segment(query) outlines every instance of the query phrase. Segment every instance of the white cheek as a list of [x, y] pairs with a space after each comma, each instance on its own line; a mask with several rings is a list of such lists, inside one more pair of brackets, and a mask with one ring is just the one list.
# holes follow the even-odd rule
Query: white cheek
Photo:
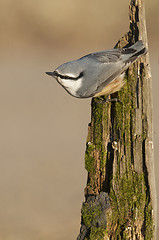
[[66, 79], [59, 82], [66, 88], [66, 89], [69, 93], [75, 96], [78, 96], [78, 92], [77, 94], [78, 90], [82, 87], [82, 78], [81, 78], [77, 80], [72, 80]]

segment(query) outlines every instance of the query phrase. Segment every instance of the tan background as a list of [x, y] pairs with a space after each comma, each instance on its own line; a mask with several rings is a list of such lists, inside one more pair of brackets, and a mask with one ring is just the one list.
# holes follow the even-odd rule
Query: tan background
[[[85, 142], [87, 134], [87, 125], [90, 120], [90, 100], [80, 100], [71, 97], [52, 79], [45, 75], [45, 71], [52, 71], [60, 64], [79, 57], [91, 52], [112, 48], [120, 37], [125, 34], [128, 28], [128, 1], [124, 0], [119, 1], [97, 0], [53, 0], [36, 0], [32, 1], [16, 0], [0, 0], [0, 7], [0, 70], [1, 76], [0, 81], [0, 109], [1, 113], [0, 124], [0, 194], [0, 240], [68, 240], [75, 239], [79, 232], [81, 203], [84, 199], [83, 192], [86, 182], [86, 172], [84, 168], [84, 160]], [[146, 10], [150, 57], [151, 61], [153, 80], [154, 120], [155, 153], [156, 167], [156, 179], [159, 183], [159, 152], [158, 148], [159, 142], [159, 96], [158, 92], [159, 86], [158, 76], [159, 72], [159, 50], [158, 46], [159, 34], [159, 5], [158, 0], [146, 0]]]

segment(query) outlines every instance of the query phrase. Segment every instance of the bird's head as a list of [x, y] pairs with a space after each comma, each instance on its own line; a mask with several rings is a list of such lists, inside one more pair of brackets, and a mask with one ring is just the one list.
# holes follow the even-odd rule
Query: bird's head
[[63, 86], [65, 90], [73, 96], [76, 97], [80, 97], [78, 91], [81, 88], [84, 74], [84, 72], [81, 67], [78, 63], [77, 61], [73, 61], [61, 65], [56, 69], [52, 72], [46, 72], [46, 73], [54, 78]]

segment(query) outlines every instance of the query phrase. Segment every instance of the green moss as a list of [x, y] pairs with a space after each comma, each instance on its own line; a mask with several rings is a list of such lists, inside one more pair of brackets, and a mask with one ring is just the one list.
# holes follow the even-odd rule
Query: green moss
[[[86, 237], [85, 240], [87, 239], [92, 240], [103, 240], [104, 238], [104, 234], [106, 230], [106, 225], [103, 218], [103, 222], [102, 219], [103, 215], [102, 208], [100, 204], [99, 205], [84, 203], [82, 207], [82, 218], [83, 222], [88, 230], [89, 230], [89, 237]], [[99, 225], [98, 220], [99, 222], [99, 218], [101, 222], [99, 227]]]
[[97, 227], [92, 227], [90, 233], [90, 240], [103, 240], [104, 238], [105, 227], [99, 227], [101, 228]]
[[[112, 212], [111, 221], [113, 226], [117, 225], [117, 229], [116, 227], [115, 234], [116, 234], [114, 239], [120, 239], [119, 237], [123, 237], [121, 239], [126, 239], [123, 234], [125, 230], [128, 225], [133, 226], [136, 220], [136, 219], [140, 219], [142, 222], [144, 219], [144, 212], [146, 201], [145, 181], [144, 178], [143, 174], [138, 174], [131, 169], [127, 169], [127, 171], [120, 177], [118, 173], [116, 173], [116, 178], [114, 179], [115, 191], [114, 191], [112, 185], [111, 188], [110, 195], [109, 195], [111, 203], [112, 208]], [[113, 235], [114, 237], [114, 232]]]
[[148, 204], [145, 209], [145, 240], [151, 240], [153, 237], [153, 232], [154, 230], [152, 216], [152, 205], [150, 204]]
[[128, 239], [124, 236], [124, 233], [126, 237], [126, 233], [127, 234], [126, 230], [127, 226], [134, 226], [136, 219], [141, 219], [139, 220], [144, 221], [144, 212], [146, 201], [147, 195], [146, 197], [145, 181], [144, 176], [145, 175], [136, 173], [131, 166], [131, 164], [130, 160], [126, 160], [125, 163], [126, 163], [125, 172], [120, 175], [120, 167], [121, 157], [120, 155], [118, 156], [116, 176], [114, 178], [111, 183], [110, 195], [109, 195], [111, 203], [112, 209], [111, 219], [110, 221], [112, 226], [116, 227], [115, 234], [115, 238], [114, 236], [114, 232], [113, 235], [114, 239]]
[[[126, 136], [130, 136], [130, 131], [131, 121], [133, 121], [134, 111], [134, 97], [135, 99], [133, 88], [135, 87], [136, 83], [135, 84], [136, 78], [136, 74], [134, 69], [133, 68], [131, 75], [129, 73], [129, 77], [125, 76], [125, 84], [122, 89], [118, 92], [118, 99], [123, 103], [118, 102], [116, 103], [115, 108], [116, 116], [115, 120], [116, 124], [115, 129], [116, 127], [116, 131], [120, 131], [120, 139], [124, 139]], [[130, 84], [131, 81], [131, 86]], [[127, 134], [124, 134], [125, 133]]]
[[94, 152], [95, 148], [94, 144], [90, 143], [87, 143], [87, 146], [85, 154], [85, 166], [86, 170], [90, 173], [95, 174], [95, 163]]
[[92, 206], [91, 206], [87, 203], [85, 203], [82, 208], [82, 213], [83, 221], [87, 228], [90, 228], [92, 225], [93, 220], [95, 225], [95, 220], [97, 216], [99, 217], [102, 213], [101, 207], [99, 206], [96, 207]]
[[[98, 187], [100, 187], [97, 183], [97, 177], [99, 177], [99, 172], [100, 170], [101, 174], [105, 174], [105, 169], [107, 153], [105, 149], [103, 138], [103, 135], [105, 138], [106, 130], [108, 129], [104, 129], [103, 122], [104, 120], [105, 122], [108, 117], [108, 110], [109, 104], [105, 103], [101, 104], [102, 99], [101, 101], [100, 97], [92, 100], [92, 120], [90, 128], [93, 133], [93, 135], [89, 134], [88, 141], [92, 141], [88, 143], [86, 148], [85, 157], [85, 167], [89, 174], [89, 180], [87, 184], [87, 188], [94, 190], [95, 188], [98, 192]], [[97, 162], [98, 162], [99, 169], [96, 168]], [[101, 184], [102, 186], [102, 181]]]
[[103, 150], [102, 149], [100, 156], [100, 168], [101, 172], [105, 172], [105, 168], [107, 159], [107, 151]]
[[102, 124], [103, 114], [103, 104], [98, 103], [102, 100], [98, 99], [95, 99], [97, 100], [94, 100], [92, 104], [93, 104], [92, 109], [92, 114], [93, 130], [93, 141], [96, 147], [96, 148], [100, 150], [103, 143], [102, 141], [103, 139], [103, 128]]

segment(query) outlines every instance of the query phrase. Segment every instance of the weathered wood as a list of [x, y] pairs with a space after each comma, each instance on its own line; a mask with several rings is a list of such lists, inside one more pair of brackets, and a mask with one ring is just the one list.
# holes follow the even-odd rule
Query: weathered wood
[[[156, 218], [156, 197], [154, 168], [153, 145], [152, 116], [152, 94], [151, 77], [149, 59], [149, 55], [147, 54], [137, 61], [127, 70], [126, 77], [126, 83], [122, 89], [117, 93], [113, 94], [112, 98], [116, 97], [123, 102], [116, 102], [100, 104], [100, 98], [92, 99], [92, 109], [91, 122], [88, 128], [88, 135], [85, 159], [85, 166], [88, 173], [87, 185], [85, 189], [85, 201], [82, 206], [81, 231], [77, 239], [79, 240], [86, 239], [96, 240], [94, 239], [147, 239], [145, 240], [155, 239], [156, 227], [157, 223]], [[138, 40], [142, 40], [148, 49], [145, 17], [144, 0], [131, 0], [129, 7], [130, 26], [129, 31], [117, 44], [116, 47], [122, 47], [131, 45]]]

